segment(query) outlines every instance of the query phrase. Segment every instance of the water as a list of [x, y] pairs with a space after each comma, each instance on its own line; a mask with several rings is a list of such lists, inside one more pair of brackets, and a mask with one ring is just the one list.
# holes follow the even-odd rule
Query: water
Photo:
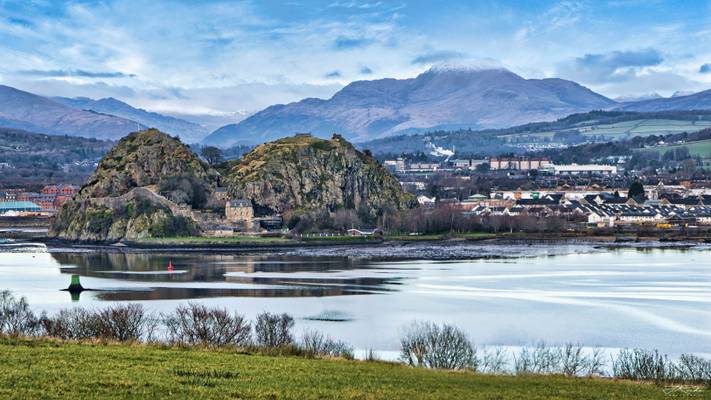
[[[317, 329], [360, 348], [391, 352], [398, 350], [398, 337], [403, 327], [415, 319], [454, 323], [464, 329], [478, 345], [518, 346], [543, 341], [553, 346], [571, 342], [608, 348], [634, 347], [657, 348], [673, 356], [686, 352], [711, 354], [711, 250], [625, 249], [506, 259], [459, 261], [370, 261], [338, 256], [247, 256], [212, 253], [132, 254], [51, 250], [40, 247], [33, 248], [0, 247], [0, 287], [27, 297], [34, 309], [52, 311], [76, 305], [94, 307], [119, 302], [138, 302], [157, 312], [168, 312], [182, 302], [195, 301], [236, 310], [252, 318], [261, 311], [288, 312], [297, 319], [297, 330]], [[70, 294], [59, 290], [68, 286], [71, 274], [80, 274], [84, 287], [100, 290], [82, 293], [78, 301], [72, 301]], [[169, 261], [175, 266], [172, 272], [167, 269]]]

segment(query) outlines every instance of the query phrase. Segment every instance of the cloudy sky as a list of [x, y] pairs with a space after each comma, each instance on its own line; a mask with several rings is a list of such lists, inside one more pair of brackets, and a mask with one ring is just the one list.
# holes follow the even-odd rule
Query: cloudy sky
[[375, 0], [277, 1], [268, 0], [199, 2], [187, 1], [100, 1], [0, 0], [0, 82], [44, 95], [114, 97], [151, 110], [192, 114], [223, 114], [253, 112], [271, 104], [290, 102], [306, 97], [328, 97], [351, 80], [412, 77], [434, 65], [503, 66], [527, 78], [556, 77], [572, 79], [610, 97], [659, 93], [667, 96], [676, 91], [697, 91], [711, 88], [711, 5], [709, 1], [602, 0], [580, 1], [379, 1]]

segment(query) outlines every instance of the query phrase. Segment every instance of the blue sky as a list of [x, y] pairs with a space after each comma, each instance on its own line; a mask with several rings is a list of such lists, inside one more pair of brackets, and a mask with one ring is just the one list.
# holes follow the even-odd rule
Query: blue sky
[[527, 78], [554, 77], [572, 79], [610, 97], [656, 93], [669, 95], [676, 91], [697, 91], [711, 88], [711, 4], [707, 1], [604, 0], [590, 1], [380, 1], [374, 0], [182, 2], [138, 1], [0, 1], [0, 82], [45, 95], [104, 97], [112, 96], [155, 111], [203, 114], [250, 113], [272, 104], [294, 101], [306, 97], [328, 97], [348, 82], [365, 79], [413, 77], [434, 65], [503, 66]]

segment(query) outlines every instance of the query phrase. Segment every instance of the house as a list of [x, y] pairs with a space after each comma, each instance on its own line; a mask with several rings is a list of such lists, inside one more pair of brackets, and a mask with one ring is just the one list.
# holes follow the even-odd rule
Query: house
[[349, 236], [360, 237], [366, 237], [371, 236], [382, 235], [382, 231], [381, 230], [377, 228], [373, 229], [357, 229], [353, 228], [347, 230], [347, 235]]
[[231, 223], [240, 223], [251, 224], [254, 217], [254, 212], [252, 204], [250, 200], [242, 199], [228, 200], [225, 209], [225, 218]]
[[421, 195], [417, 197], [418, 204], [424, 207], [434, 207], [436, 202], [436, 197], [431, 197], [431, 198], [424, 195]]
[[221, 202], [227, 202], [229, 199], [229, 195], [226, 188], [222, 187], [216, 187], [214, 194], [213, 192], [213, 197], [216, 201]]

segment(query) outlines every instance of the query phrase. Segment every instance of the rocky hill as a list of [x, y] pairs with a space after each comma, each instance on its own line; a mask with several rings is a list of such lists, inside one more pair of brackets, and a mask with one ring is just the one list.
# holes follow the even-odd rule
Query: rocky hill
[[127, 119], [95, 112], [79, 110], [37, 95], [7, 86], [0, 85], [0, 127], [20, 129], [41, 133], [57, 135], [66, 135], [115, 140], [141, 128], [137, 122]]
[[336, 134], [330, 141], [306, 135], [299, 135], [285, 138], [259, 146], [245, 156], [231, 168], [226, 179], [231, 195], [236, 198], [245, 198], [251, 200], [257, 209], [281, 213], [297, 210], [304, 211], [324, 210], [334, 211], [340, 208], [353, 209], [376, 215], [384, 209], [402, 209], [412, 207], [417, 203], [411, 195], [403, 191], [397, 179], [369, 155], [357, 150], [348, 142]]
[[93, 197], [114, 197], [127, 193], [131, 188], [158, 184], [167, 177], [184, 176], [190, 176], [199, 181], [208, 182], [216, 178], [216, 172], [212, 170], [187, 146], [179, 140], [155, 129], [149, 129], [134, 133], [120, 140], [101, 160], [96, 171], [80, 191], [80, 197], [84, 198]]
[[228, 125], [217, 130], [205, 139], [204, 143], [225, 147], [238, 143], [261, 143], [298, 132], [309, 132], [320, 137], [329, 137], [332, 132], [341, 132], [347, 139], [359, 142], [405, 133], [412, 133], [425, 130], [469, 128], [474, 129], [500, 128], [538, 121], [549, 121], [574, 113], [612, 107], [615, 102], [574, 82], [558, 79], [525, 79], [505, 69], [432, 69], [412, 79], [388, 79], [352, 82], [328, 100], [307, 99], [291, 104], [271, 106], [236, 124]]
[[214, 187], [218, 174], [200, 160], [189, 148], [178, 140], [154, 129], [133, 133], [119, 141], [101, 160], [97, 169], [73, 201], [65, 204], [60, 212], [53, 218], [50, 234], [58, 238], [87, 241], [112, 241], [150, 237], [195, 234], [198, 229], [188, 212], [177, 205], [183, 203], [200, 207]]

